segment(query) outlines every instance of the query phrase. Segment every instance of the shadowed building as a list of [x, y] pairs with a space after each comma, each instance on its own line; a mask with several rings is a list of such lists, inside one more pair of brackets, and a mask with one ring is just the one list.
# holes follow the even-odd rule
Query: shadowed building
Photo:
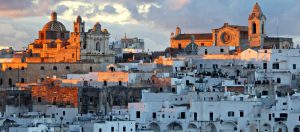
[[135, 88], [129, 88], [122, 86], [112, 86], [108, 87], [99, 88], [91, 87], [83, 87], [79, 88], [79, 113], [85, 114], [86, 113], [97, 113], [104, 114], [110, 112], [111, 112], [113, 106], [126, 106], [130, 102], [138, 102], [141, 98], [142, 90], [144, 89], [148, 89], [147, 87]]

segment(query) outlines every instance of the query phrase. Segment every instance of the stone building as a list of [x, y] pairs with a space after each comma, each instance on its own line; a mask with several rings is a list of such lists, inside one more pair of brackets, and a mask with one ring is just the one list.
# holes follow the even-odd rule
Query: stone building
[[114, 62], [114, 54], [109, 48], [109, 34], [106, 28], [102, 30], [100, 23], [98, 22], [94, 25], [93, 29], [88, 30], [88, 32], [85, 32], [85, 21], [84, 23], [79, 15], [74, 23], [74, 30], [71, 34], [65, 27], [62, 23], [57, 20], [57, 13], [53, 12], [51, 15], [51, 21], [45, 24], [42, 30], [39, 31], [39, 38], [29, 45], [27, 50], [28, 54], [27, 56], [23, 56], [26, 58], [26, 62], [76, 62], [80, 61], [97, 62], [110, 62], [110, 63]]
[[14, 87], [16, 83], [29, 83], [42, 82], [47, 79], [46, 78], [55, 76], [58, 77], [65, 77], [68, 75], [66, 74], [75, 73], [86, 73], [96, 71], [105, 71], [106, 69], [106, 64], [102, 63], [103, 64], [97, 63], [44, 63], [31, 63], [13, 62], [9, 62], [7, 63], [0, 63], [1, 70], [0, 75], [0, 88], [3, 89]]
[[23, 56], [26, 58], [26, 62], [76, 62], [80, 60], [80, 48], [78, 44], [72, 43], [69, 42], [69, 32], [62, 23], [57, 20], [57, 13], [52, 11], [51, 16], [51, 20], [47, 23], [44, 26], [39, 32], [39, 38], [37, 39], [32, 43], [28, 45], [28, 49], [27, 50], [28, 56]]
[[76, 87], [62, 87], [55, 85], [55, 84], [54, 80], [50, 80], [49, 78], [48, 82], [43, 85], [35, 85], [31, 87], [32, 95], [32, 101], [34, 105], [55, 105], [65, 107], [73, 107], [77, 108], [78, 106], [78, 88]]
[[88, 113], [108, 114], [108, 112], [111, 112], [113, 106], [126, 106], [130, 102], [136, 102], [140, 100], [142, 95], [141, 94], [143, 89], [148, 89], [148, 87], [132, 88], [130, 88], [122, 86], [110, 86], [108, 87], [97, 88], [93, 87], [83, 87], [79, 88], [79, 98], [78, 96], [79, 102], [78, 100], [79, 106], [79, 113], [85, 114]]
[[74, 23], [74, 30], [71, 34], [70, 42], [74, 44], [79, 45], [81, 50], [80, 55], [81, 61], [96, 62], [106, 62], [113, 63], [114, 61], [114, 52], [110, 50], [109, 45], [109, 41], [110, 35], [107, 29], [102, 29], [102, 25], [98, 22], [94, 25], [93, 29], [89, 29], [86, 33], [85, 30], [85, 22], [83, 22], [81, 17], [79, 15]]
[[274, 47], [279, 48], [293, 48], [293, 43], [291, 38], [268, 37], [265, 31], [266, 21], [266, 17], [263, 13], [258, 3], [257, 2], [254, 6], [252, 11], [249, 16], [248, 21], [248, 26], [233, 25], [226, 23], [220, 28], [212, 29], [212, 33], [193, 33], [195, 34], [187, 33], [182, 33], [181, 28], [177, 26], [175, 33], [171, 32], [170, 45], [171, 48], [181, 49], [185, 49], [191, 41], [192, 36], [196, 37], [195, 38], [194, 42], [199, 46], [232, 46], [236, 47], [242, 50], [249, 48], [270, 48]]

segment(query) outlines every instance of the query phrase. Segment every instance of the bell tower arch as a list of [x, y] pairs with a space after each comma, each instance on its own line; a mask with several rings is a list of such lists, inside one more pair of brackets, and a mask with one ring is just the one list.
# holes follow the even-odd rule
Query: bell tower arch
[[261, 9], [258, 3], [257, 2], [254, 6], [252, 11], [250, 15], [249, 14], [248, 23], [248, 31], [249, 47], [260, 47], [262, 46], [264, 42], [264, 38], [266, 37], [265, 30], [265, 26], [266, 18]]

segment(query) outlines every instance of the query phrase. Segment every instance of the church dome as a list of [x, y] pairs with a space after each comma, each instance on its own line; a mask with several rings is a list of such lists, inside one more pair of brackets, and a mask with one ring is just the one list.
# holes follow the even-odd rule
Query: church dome
[[61, 32], [62, 31], [66, 31], [66, 28], [65, 27], [61, 22], [57, 21], [57, 14], [56, 12], [52, 12], [51, 15], [51, 21], [50, 21], [44, 25], [43, 30], [44, 31], [57, 31]]
[[49, 21], [48, 24], [47, 22], [43, 28], [43, 31], [66, 31], [66, 28], [65, 27], [61, 22], [57, 21]]

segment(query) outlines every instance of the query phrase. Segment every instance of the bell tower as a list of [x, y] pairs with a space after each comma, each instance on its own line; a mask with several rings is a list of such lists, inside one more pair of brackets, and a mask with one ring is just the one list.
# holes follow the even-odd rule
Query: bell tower
[[262, 47], [262, 46], [264, 43], [264, 39], [266, 36], [265, 31], [265, 27], [266, 17], [263, 13], [258, 3], [256, 3], [253, 8], [252, 12], [249, 16], [248, 21], [248, 31], [249, 47], [253, 48], [254, 47]]
[[84, 22], [82, 22], [82, 20], [81, 16], [78, 16], [75, 22], [74, 23], [74, 32], [75, 32], [79, 33], [84, 32], [85, 26]]

